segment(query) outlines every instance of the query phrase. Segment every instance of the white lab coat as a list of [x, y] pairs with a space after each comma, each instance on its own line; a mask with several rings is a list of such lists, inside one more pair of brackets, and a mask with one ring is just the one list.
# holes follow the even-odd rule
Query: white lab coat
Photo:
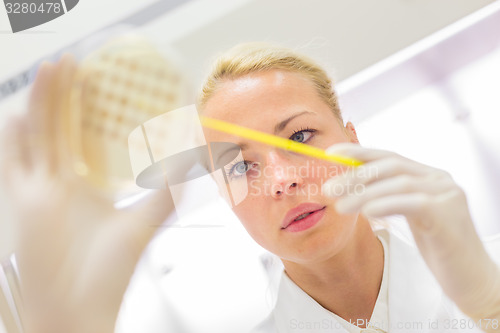
[[[389, 241], [388, 302], [389, 332], [483, 332], [474, 327], [473, 320], [464, 315], [446, 296], [421, 257], [416, 247], [387, 230], [380, 230], [381, 236]], [[285, 284], [282, 277], [275, 309], [264, 322], [255, 329], [252, 333], [278, 333], [333, 332], [344, 333], [348, 332], [335, 318], [329, 311], [323, 308], [309, 296], [298, 288], [290, 288], [289, 280]], [[496, 237], [485, 243], [486, 247], [497, 262], [500, 262], [500, 237]]]

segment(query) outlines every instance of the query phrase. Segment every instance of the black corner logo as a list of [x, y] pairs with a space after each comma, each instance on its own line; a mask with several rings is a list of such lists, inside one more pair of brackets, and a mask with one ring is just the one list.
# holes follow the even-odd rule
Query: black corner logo
[[33, 27], [38, 26], [55, 19], [63, 15], [72, 9], [78, 4], [79, 0], [16, 0], [4, 0], [4, 3], [13, 33], [29, 29]]

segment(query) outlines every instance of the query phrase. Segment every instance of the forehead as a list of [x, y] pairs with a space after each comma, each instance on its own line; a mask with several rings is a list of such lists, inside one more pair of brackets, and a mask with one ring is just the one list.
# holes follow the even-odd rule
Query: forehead
[[[301, 74], [286, 71], [273, 70], [246, 75], [235, 79], [228, 79], [221, 83], [216, 91], [207, 102], [203, 110], [203, 115], [226, 121], [243, 126], [267, 132], [271, 132], [276, 124], [291, 114], [303, 111], [311, 111], [317, 113], [326, 112], [331, 113], [328, 107], [319, 96], [312, 82]], [[209, 141], [220, 139], [228, 135], [207, 130], [206, 134]]]

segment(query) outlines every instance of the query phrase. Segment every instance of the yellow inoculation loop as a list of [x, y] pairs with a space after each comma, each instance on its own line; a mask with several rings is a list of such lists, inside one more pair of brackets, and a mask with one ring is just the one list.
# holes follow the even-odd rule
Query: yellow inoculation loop
[[323, 150], [312, 146], [287, 139], [266, 133], [212, 118], [201, 116], [201, 122], [204, 127], [210, 128], [215, 130], [262, 143], [308, 156], [332, 162], [355, 167], [362, 165], [362, 161], [348, 157], [339, 155], [332, 155], [327, 153]]

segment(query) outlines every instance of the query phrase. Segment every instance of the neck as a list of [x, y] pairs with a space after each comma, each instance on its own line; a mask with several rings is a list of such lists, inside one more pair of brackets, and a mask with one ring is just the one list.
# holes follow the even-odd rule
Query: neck
[[[356, 224], [355, 236], [342, 251], [323, 261], [310, 264], [299, 264], [288, 261], [283, 261], [287, 275], [302, 289], [324, 308], [353, 323], [368, 322], [372, 314], [379, 291], [382, 279], [384, 262], [383, 246], [374, 234], [367, 219], [360, 215]], [[357, 325], [363, 327], [366, 325]]]

